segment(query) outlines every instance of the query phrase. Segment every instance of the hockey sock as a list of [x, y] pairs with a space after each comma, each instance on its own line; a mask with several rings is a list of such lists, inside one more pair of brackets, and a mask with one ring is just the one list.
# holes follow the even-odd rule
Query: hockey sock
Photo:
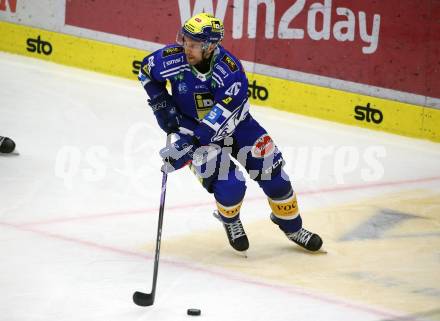
[[231, 206], [227, 206], [223, 205], [217, 201], [216, 203], [217, 205], [218, 212], [220, 215], [221, 220], [226, 223], [230, 223], [236, 220], [239, 216], [240, 209], [242, 204], [242, 200], [237, 204]]
[[294, 232], [299, 230], [302, 226], [302, 220], [299, 211], [297, 203], [296, 195], [292, 188], [288, 194], [283, 197], [279, 198], [268, 198], [269, 204], [272, 210], [273, 218], [274, 222], [285, 232]]

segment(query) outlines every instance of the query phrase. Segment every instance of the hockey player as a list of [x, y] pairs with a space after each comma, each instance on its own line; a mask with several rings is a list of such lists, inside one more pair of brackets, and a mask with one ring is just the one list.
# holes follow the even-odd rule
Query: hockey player
[[16, 146], [14, 141], [11, 139], [7, 137], [0, 136], [0, 152], [3, 153], [10, 153], [14, 151], [15, 147]]
[[[287, 175], [283, 170], [284, 161], [281, 153], [267, 132], [249, 113], [249, 104], [247, 95], [248, 81], [240, 61], [220, 45], [224, 35], [223, 21], [210, 14], [200, 13], [187, 20], [179, 32], [176, 44], [169, 45], [145, 57], [142, 63], [138, 78], [149, 96], [149, 103], [160, 127], [167, 133], [179, 133], [177, 141], [159, 152], [166, 163], [163, 169], [169, 172], [188, 165], [198, 176], [205, 189], [214, 196], [218, 208], [213, 214], [223, 223], [230, 245], [237, 251], [248, 250], [249, 242], [240, 219], [240, 209], [246, 190], [245, 179], [230, 157], [237, 159], [267, 195], [271, 211], [271, 219], [285, 234], [289, 240], [310, 251], [318, 251], [322, 245], [322, 240], [318, 235], [303, 228], [297, 204], [297, 199]], [[171, 86], [171, 95], [166, 91], [167, 80]]]

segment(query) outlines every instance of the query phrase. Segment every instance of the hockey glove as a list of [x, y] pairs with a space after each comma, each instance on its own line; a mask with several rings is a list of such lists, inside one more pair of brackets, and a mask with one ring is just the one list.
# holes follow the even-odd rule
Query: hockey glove
[[181, 168], [185, 166], [191, 162], [193, 157], [194, 152], [196, 148], [193, 137], [185, 134], [179, 134], [179, 139], [175, 142], [164, 148], [160, 150], [160, 155], [164, 161], [164, 165], [162, 167], [162, 171], [168, 173], [172, 172]]
[[178, 131], [179, 124], [179, 120], [180, 116], [178, 112], [174, 102], [171, 97], [167, 92], [164, 92], [154, 98], [147, 101], [151, 107], [159, 125], [161, 129], [165, 131], [167, 134]]

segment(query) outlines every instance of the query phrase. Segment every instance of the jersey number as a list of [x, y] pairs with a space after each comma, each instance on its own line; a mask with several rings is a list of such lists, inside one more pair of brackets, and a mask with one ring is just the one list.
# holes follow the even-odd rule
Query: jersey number
[[230, 96], [235, 96], [239, 93], [241, 86], [241, 82], [235, 82], [225, 91], [225, 95], [226, 94]]

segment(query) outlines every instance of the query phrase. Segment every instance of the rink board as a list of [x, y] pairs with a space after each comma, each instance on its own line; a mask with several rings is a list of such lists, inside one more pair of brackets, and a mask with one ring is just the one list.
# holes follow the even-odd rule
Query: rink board
[[[379, 130], [412, 137], [440, 141], [440, 110], [364, 95], [286, 80], [252, 73], [247, 73], [251, 86], [248, 93], [252, 104], [267, 106], [286, 111], [370, 129]], [[141, 59], [150, 52], [77, 37], [0, 21], [0, 50], [28, 56], [135, 80]]]

